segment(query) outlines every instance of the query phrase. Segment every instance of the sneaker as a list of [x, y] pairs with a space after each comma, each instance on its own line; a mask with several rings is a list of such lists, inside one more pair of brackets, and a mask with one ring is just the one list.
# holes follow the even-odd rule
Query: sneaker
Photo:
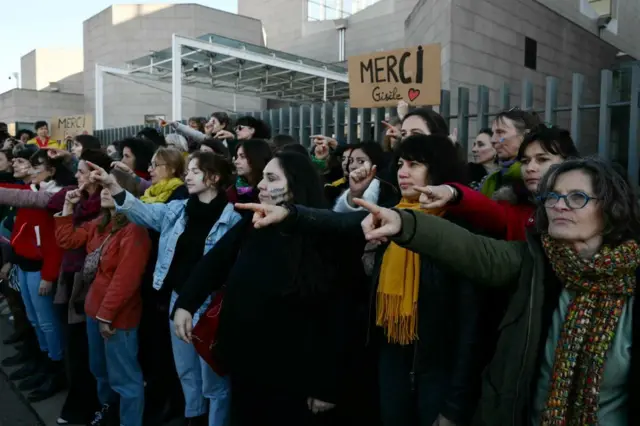
[[96, 412], [93, 419], [86, 426], [108, 426], [108, 421], [110, 406], [109, 404], [104, 404], [101, 409], [101, 410]]

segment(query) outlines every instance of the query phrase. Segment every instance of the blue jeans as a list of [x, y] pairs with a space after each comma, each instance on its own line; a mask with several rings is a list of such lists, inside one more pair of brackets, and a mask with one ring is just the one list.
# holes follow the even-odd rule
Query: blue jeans
[[209, 406], [209, 426], [226, 426], [229, 421], [230, 401], [231, 395], [228, 377], [219, 377], [198, 354], [192, 344], [185, 343], [176, 336], [174, 322], [170, 321], [170, 328], [174, 360], [185, 398], [185, 417], [189, 418], [204, 415], [207, 411], [207, 402]]
[[101, 404], [113, 404], [120, 395], [120, 425], [125, 426], [142, 426], [143, 422], [144, 400], [144, 384], [142, 372], [137, 358], [138, 354], [138, 344], [137, 329], [117, 330], [115, 335], [107, 339], [103, 338], [99, 331], [99, 322], [87, 316], [87, 332], [89, 348], [89, 359], [90, 369], [97, 382], [98, 397]]
[[28, 318], [33, 327], [36, 332], [37, 338], [41, 351], [47, 353], [50, 359], [56, 361], [62, 360], [63, 354], [63, 342], [62, 327], [59, 317], [54, 310], [53, 299], [53, 292], [46, 296], [42, 296], [38, 295], [41, 278], [40, 271], [32, 272], [23, 271], [21, 268], [17, 267], [18, 280], [20, 285], [20, 290]]

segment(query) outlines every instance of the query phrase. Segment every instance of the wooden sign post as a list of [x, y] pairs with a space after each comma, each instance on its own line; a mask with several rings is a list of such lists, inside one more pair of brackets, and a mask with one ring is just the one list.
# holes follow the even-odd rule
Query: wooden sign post
[[441, 77], [441, 48], [439, 43], [411, 48], [382, 52], [377, 52], [365, 55], [353, 56], [348, 58], [348, 67], [350, 102], [350, 107], [361, 108], [395, 107], [401, 99], [412, 105], [440, 105]]
[[50, 122], [49, 132], [51, 139], [63, 141], [68, 136], [73, 137], [80, 134], [93, 134], [93, 117], [90, 115], [72, 115], [74, 116], [53, 117]]

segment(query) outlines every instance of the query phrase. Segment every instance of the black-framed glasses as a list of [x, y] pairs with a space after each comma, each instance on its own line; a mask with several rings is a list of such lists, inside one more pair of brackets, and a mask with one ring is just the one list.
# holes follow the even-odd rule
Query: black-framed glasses
[[580, 191], [576, 191], [563, 195], [552, 192], [547, 193], [545, 196], [538, 197], [538, 199], [545, 207], [550, 208], [555, 207], [562, 198], [569, 209], [582, 209], [592, 200], [598, 200], [598, 198], [592, 197], [585, 193]]

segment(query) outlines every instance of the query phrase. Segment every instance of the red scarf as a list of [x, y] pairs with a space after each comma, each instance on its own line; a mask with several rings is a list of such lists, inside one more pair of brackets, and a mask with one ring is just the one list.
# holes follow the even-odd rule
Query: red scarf
[[47, 147], [49, 143], [50, 139], [50, 137], [48, 137], [44, 140], [44, 144], [39, 137], [36, 137], [35, 139], [38, 146], [41, 148]]

